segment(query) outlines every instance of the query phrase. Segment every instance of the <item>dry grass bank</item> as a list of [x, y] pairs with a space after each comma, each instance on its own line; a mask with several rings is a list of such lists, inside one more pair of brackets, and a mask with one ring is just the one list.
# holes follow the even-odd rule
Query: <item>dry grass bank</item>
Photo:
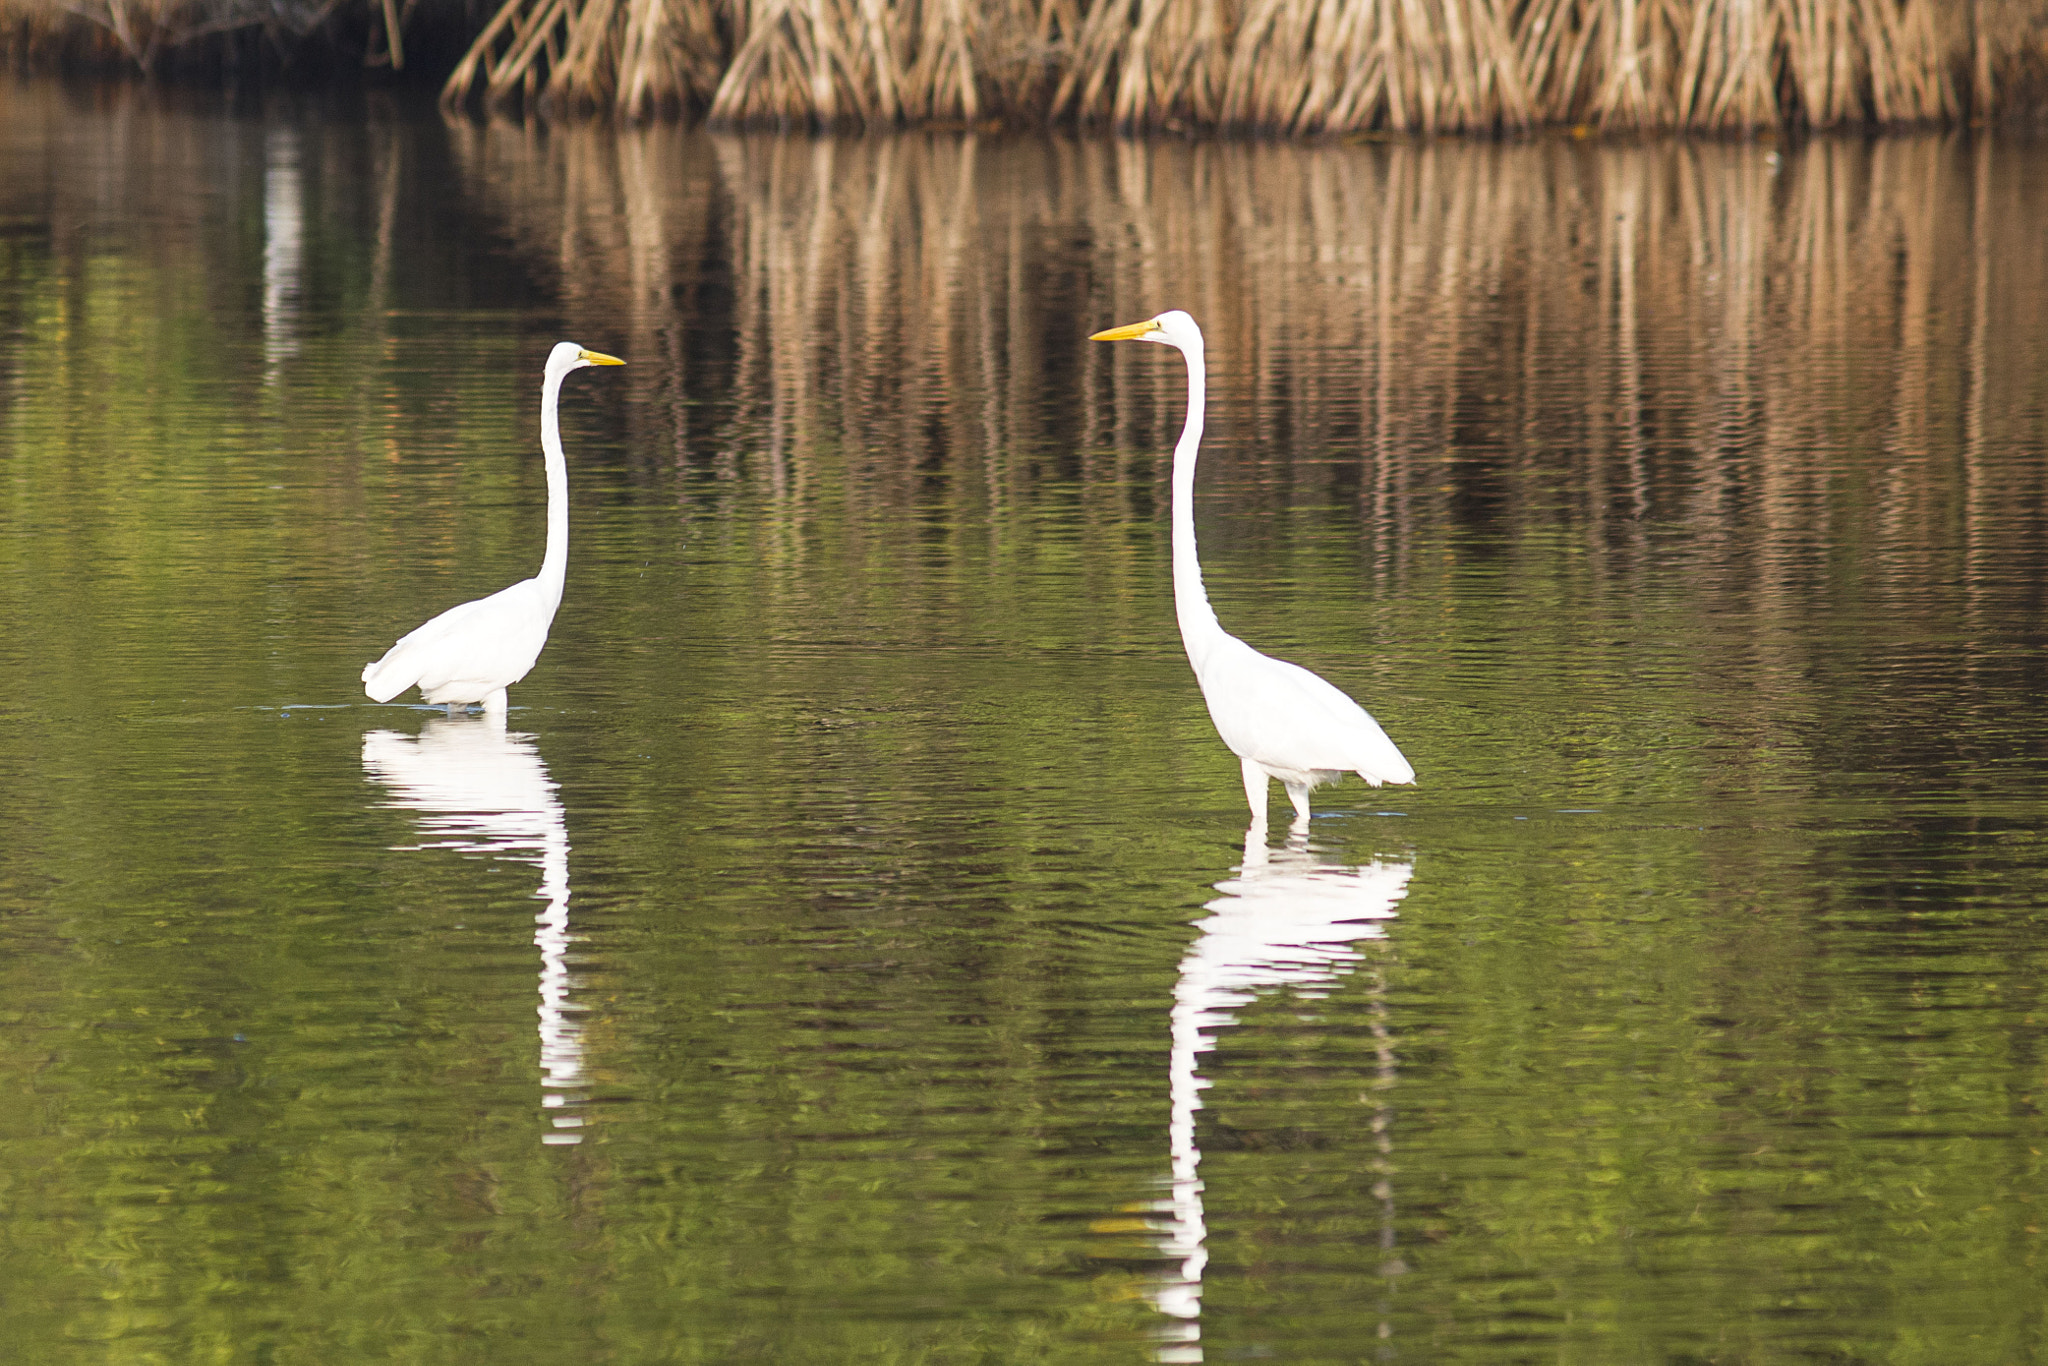
[[1726, 131], [1774, 127], [1925, 124], [1990, 113], [2015, 79], [2039, 70], [2048, 37], [2048, 3], [2024, 0], [979, 0], [507, 0], [445, 87], [449, 100], [528, 101], [563, 109], [610, 107], [631, 117], [694, 106], [726, 125], [1078, 120], [1130, 129], [1215, 128], [1299, 135], [1369, 131], [1504, 131], [1545, 124]]
[[1074, 122], [1136, 130], [1218, 129], [1290, 135], [1374, 132], [1502, 132], [1543, 125], [1716, 132], [1944, 123], [2042, 107], [2048, 86], [2048, 0], [0, 0], [0, 31], [19, 60], [123, 62], [152, 71], [174, 56], [240, 43], [283, 55], [318, 45], [321, 65], [404, 68], [422, 26], [463, 50], [442, 88], [448, 102], [560, 114], [608, 110], [634, 118], [689, 111], [731, 127]]

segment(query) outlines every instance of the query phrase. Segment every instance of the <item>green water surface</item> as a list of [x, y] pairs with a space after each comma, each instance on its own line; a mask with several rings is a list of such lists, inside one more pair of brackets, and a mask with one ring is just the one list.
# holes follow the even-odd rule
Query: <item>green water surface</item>
[[[1985, 138], [1762, 145], [1159, 144], [941, 135], [849, 141], [467, 123], [401, 107], [240, 109], [126, 89], [0, 86], [0, 1318], [11, 1359], [37, 1363], [2022, 1362], [2048, 1359], [2048, 1119], [2048, 151]], [[1212, 405], [1197, 508], [1212, 597], [1227, 629], [1323, 672], [1370, 707], [1417, 766], [1416, 789], [1327, 788], [1306, 841], [1255, 831], [1174, 634], [1165, 459], [1180, 419], [1180, 369], [1162, 348], [1090, 346], [1087, 333], [1177, 305], [1209, 328]], [[361, 696], [360, 666], [431, 613], [535, 572], [546, 498], [534, 426], [540, 361], [565, 336], [630, 363], [570, 377], [563, 406], [574, 519], [565, 605], [505, 728]]]

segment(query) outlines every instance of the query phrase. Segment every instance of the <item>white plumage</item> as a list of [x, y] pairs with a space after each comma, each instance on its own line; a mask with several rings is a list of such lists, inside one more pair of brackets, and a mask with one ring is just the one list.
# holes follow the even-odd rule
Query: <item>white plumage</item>
[[1353, 771], [1371, 785], [1413, 783], [1414, 769], [1373, 718], [1346, 694], [1309, 670], [1265, 655], [1222, 630], [1208, 602], [1201, 577], [1193, 519], [1193, 482], [1205, 417], [1205, 367], [1202, 332], [1189, 314], [1175, 309], [1148, 320], [1094, 334], [1092, 340], [1145, 340], [1177, 347], [1188, 367], [1188, 406], [1184, 428], [1175, 449], [1172, 483], [1172, 532], [1175, 603], [1183, 641], [1219, 736], [1238, 757], [1255, 828], [1266, 825], [1268, 782], [1277, 778], [1287, 790], [1299, 826], [1309, 819], [1311, 789]]
[[563, 593], [568, 542], [567, 466], [558, 431], [558, 401], [563, 378], [571, 371], [591, 365], [622, 365], [620, 359], [564, 342], [553, 347], [545, 369], [541, 409], [542, 440], [548, 489], [547, 547], [539, 574], [487, 597], [450, 608], [400, 639], [382, 658], [366, 666], [361, 675], [368, 697], [385, 703], [416, 684], [426, 702], [453, 706], [481, 702], [488, 713], [502, 714], [507, 706], [506, 689], [529, 673], [544, 646]]

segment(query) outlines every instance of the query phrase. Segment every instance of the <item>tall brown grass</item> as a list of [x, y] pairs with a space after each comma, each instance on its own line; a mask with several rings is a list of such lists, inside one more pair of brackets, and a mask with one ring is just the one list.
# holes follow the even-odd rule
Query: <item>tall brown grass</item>
[[[2015, 82], [2048, 78], [2048, 0], [497, 0], [443, 86], [444, 99], [565, 114], [604, 110], [635, 118], [694, 111], [723, 126], [818, 126], [1067, 121], [1133, 130], [1216, 129], [1299, 135], [1371, 132], [1498, 132], [1559, 123], [1620, 131], [1914, 125], [1996, 115]], [[18, 54], [119, 58], [151, 71], [167, 56], [257, 32], [280, 52], [344, 28], [368, 65], [406, 66], [408, 25], [467, 12], [458, 0], [0, 0], [0, 40]]]
[[933, 120], [1074, 120], [1132, 129], [1215, 128], [1298, 134], [1372, 131], [1504, 131], [1540, 124], [1586, 124], [1608, 129], [1743, 130], [1794, 124], [1817, 128], [1929, 123], [1992, 110], [1998, 73], [2042, 46], [2048, 6], [2036, 0], [1259, 0], [508, 0], [444, 90], [452, 104], [477, 96], [644, 114], [665, 106], [698, 105], [718, 124], [883, 125]]

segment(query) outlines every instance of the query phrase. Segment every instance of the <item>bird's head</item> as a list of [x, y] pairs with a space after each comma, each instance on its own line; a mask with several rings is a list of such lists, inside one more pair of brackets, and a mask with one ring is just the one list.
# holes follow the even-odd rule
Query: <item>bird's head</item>
[[558, 378], [575, 369], [596, 365], [624, 365], [624, 361], [610, 355], [589, 350], [571, 342], [560, 342], [552, 349], [546, 367], [546, 375], [551, 378]]
[[1186, 312], [1177, 309], [1167, 311], [1145, 321], [1108, 329], [1091, 335], [1090, 340], [1111, 341], [1134, 340], [1155, 342], [1172, 345], [1184, 350], [1201, 346], [1202, 334], [1194, 319]]

